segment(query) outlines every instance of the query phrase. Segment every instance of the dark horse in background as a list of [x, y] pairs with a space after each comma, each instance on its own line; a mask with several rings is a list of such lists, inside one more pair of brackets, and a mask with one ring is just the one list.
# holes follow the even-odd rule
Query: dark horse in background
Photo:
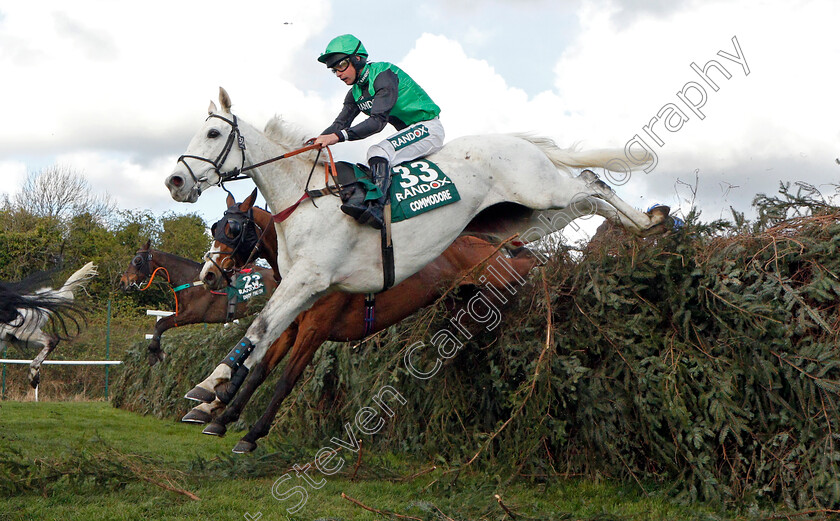
[[[248, 312], [248, 302], [244, 301], [231, 304], [226, 291], [210, 292], [198, 278], [202, 264], [176, 255], [151, 248], [149, 240], [137, 252], [120, 279], [119, 284], [123, 289], [138, 288], [145, 282], [147, 290], [156, 276], [164, 277], [175, 297], [175, 314], [161, 319], [156, 323], [154, 333], [148, 348], [148, 358], [151, 366], [162, 360], [165, 355], [160, 346], [161, 335], [170, 328], [191, 324], [204, 323], [224, 323], [245, 316]], [[270, 295], [276, 287], [273, 270], [252, 266], [248, 268], [261, 274], [266, 293]]]
[[[236, 421], [250, 398], [271, 372], [290, 351], [289, 358], [265, 413], [236, 445], [233, 451], [239, 453], [254, 451], [257, 440], [267, 435], [283, 400], [291, 391], [319, 347], [326, 341], [342, 342], [359, 340], [393, 325], [440, 298], [453, 286], [479, 285], [476, 272], [483, 264], [503, 258], [516, 274], [504, 273], [501, 281], [487, 276], [487, 284], [500, 288], [512, 283], [515, 277], [524, 277], [538, 262], [525, 248], [519, 248], [516, 256], [508, 259], [496, 244], [474, 237], [461, 236], [445, 252], [419, 272], [391, 289], [376, 295], [374, 319], [366, 327], [366, 295], [335, 292], [322, 297], [308, 310], [300, 314], [291, 325], [270, 347], [265, 357], [249, 375], [244, 386], [228, 405], [211, 392], [204, 396], [192, 396], [190, 391], [186, 397], [205, 402], [188, 413], [182, 421], [201, 423], [210, 422], [204, 430], [205, 434], [223, 436], [229, 423]], [[216, 241], [203, 271], [203, 281], [212, 287], [221, 287], [230, 275], [220, 268], [227, 266], [232, 269], [246, 260], [247, 252], [258, 250], [270, 260], [277, 258], [277, 240], [271, 214], [255, 206], [256, 190], [239, 205], [230, 195], [227, 200], [229, 207], [223, 218], [214, 225]], [[242, 239], [243, 234], [260, 239], [258, 245]], [[223, 408], [224, 412], [213, 418]]]

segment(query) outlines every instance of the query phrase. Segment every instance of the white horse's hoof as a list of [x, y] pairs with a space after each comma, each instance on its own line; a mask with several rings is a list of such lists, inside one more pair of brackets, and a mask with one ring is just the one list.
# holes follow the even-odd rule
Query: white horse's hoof
[[209, 403], [213, 402], [216, 398], [215, 392], [206, 390], [206, 389], [197, 386], [188, 392], [184, 397], [187, 399], [201, 402], [205, 403]]
[[599, 180], [599, 176], [587, 168], [580, 173], [579, 177], [583, 180], [589, 184], [593, 183]]

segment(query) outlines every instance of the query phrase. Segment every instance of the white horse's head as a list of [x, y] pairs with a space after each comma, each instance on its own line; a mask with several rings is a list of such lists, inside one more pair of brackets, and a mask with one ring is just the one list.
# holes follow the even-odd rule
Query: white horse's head
[[220, 87], [219, 100], [221, 107], [220, 112], [212, 100], [208, 109], [209, 116], [190, 142], [186, 151], [179, 159], [173, 173], [166, 179], [165, 184], [175, 201], [195, 203], [204, 190], [238, 174], [244, 162], [244, 142], [241, 137], [236, 117], [231, 112], [231, 100], [226, 91]]

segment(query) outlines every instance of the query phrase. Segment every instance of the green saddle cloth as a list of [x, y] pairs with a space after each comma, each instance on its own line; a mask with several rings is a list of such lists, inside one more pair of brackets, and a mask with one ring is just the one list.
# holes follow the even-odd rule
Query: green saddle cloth
[[266, 293], [266, 287], [261, 273], [255, 270], [244, 270], [235, 277], [232, 286], [228, 286], [227, 291], [229, 300], [237, 303], [244, 302], [252, 298]]
[[[460, 197], [455, 185], [440, 169], [436, 164], [424, 158], [400, 164], [392, 168], [391, 191], [390, 195], [391, 205], [391, 222], [396, 223], [458, 201]], [[366, 192], [365, 201], [379, 199], [382, 195], [380, 190], [372, 181], [369, 175], [357, 165], [353, 165], [356, 178], [365, 188]]]

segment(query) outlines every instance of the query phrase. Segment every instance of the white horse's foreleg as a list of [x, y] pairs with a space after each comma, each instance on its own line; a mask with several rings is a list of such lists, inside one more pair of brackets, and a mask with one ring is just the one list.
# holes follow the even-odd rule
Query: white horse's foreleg
[[245, 335], [215, 369], [211, 375], [188, 393], [185, 398], [206, 402], [211, 402], [217, 398], [228, 404], [243, 382], [251, 368], [262, 360], [273, 341], [281, 335], [299, 313], [309, 308], [329, 287], [329, 283], [312, 274], [316, 271], [313, 267], [297, 270], [293, 267], [286, 275], [263, 309], [248, 329]]
[[222, 382], [230, 380], [231, 376], [231, 367], [225, 364], [219, 364], [210, 375], [185, 394], [184, 398], [205, 403], [209, 403], [214, 402], [217, 398], [215, 392], [215, 386]]

